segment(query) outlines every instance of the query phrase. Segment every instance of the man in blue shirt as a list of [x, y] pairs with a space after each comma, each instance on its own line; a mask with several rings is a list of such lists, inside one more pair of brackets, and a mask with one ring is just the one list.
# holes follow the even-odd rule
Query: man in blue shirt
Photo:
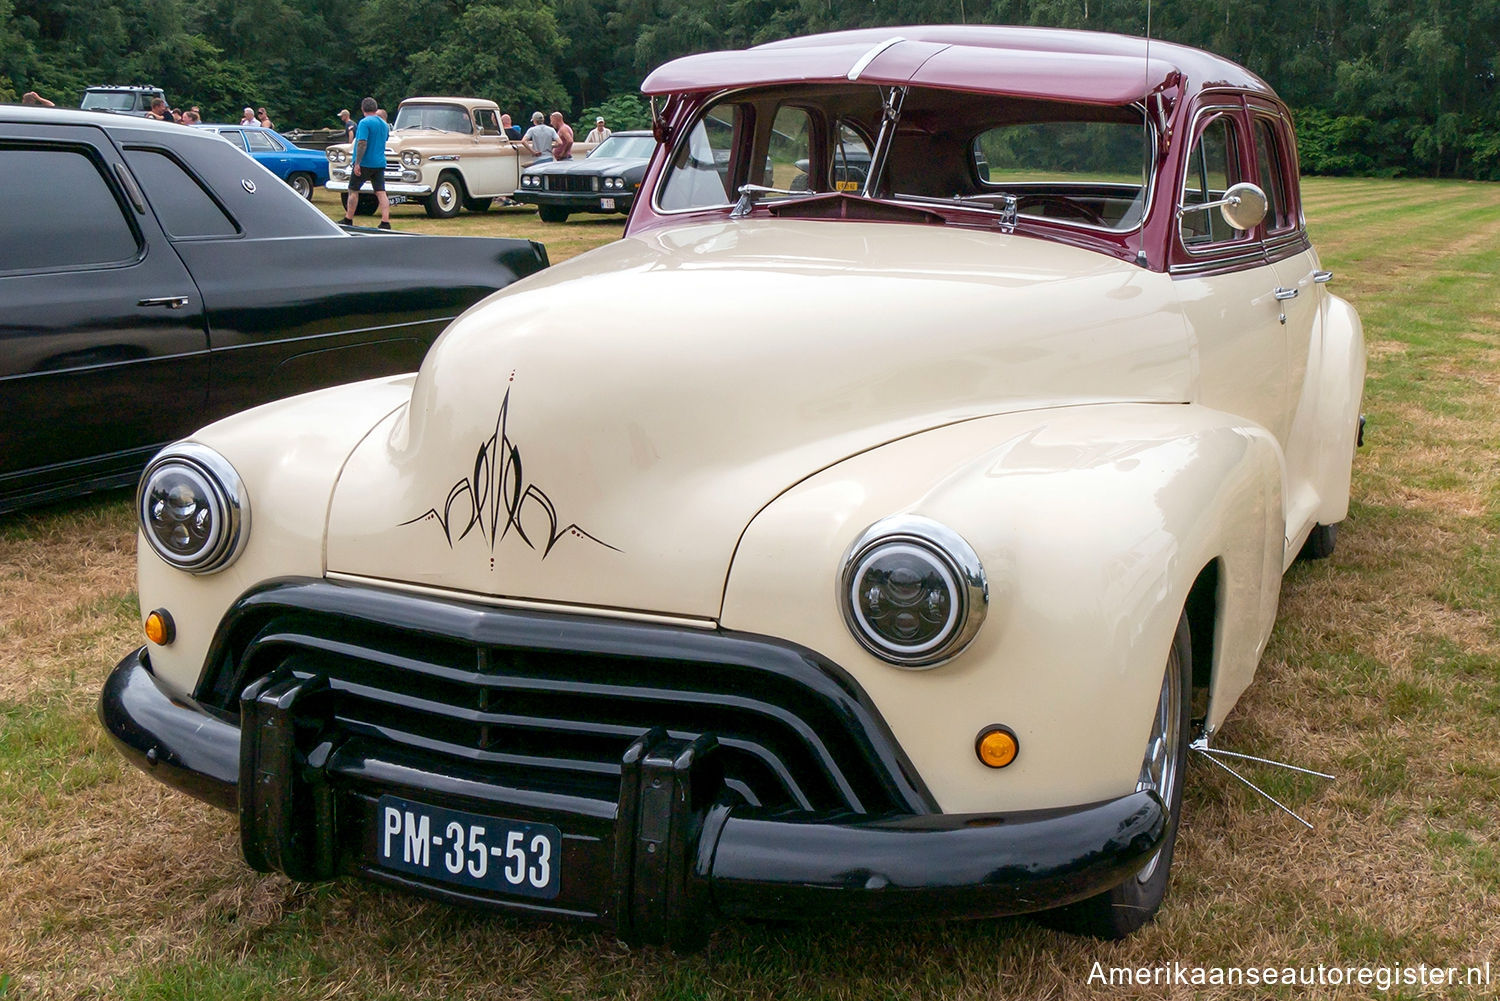
[[361, 104], [363, 117], [355, 131], [351, 175], [346, 203], [345, 223], [352, 226], [362, 187], [368, 182], [378, 201], [381, 216], [380, 229], [390, 229], [389, 214], [389, 200], [385, 190], [386, 146], [390, 130], [386, 122], [377, 115], [378, 105], [374, 97], [365, 97]]

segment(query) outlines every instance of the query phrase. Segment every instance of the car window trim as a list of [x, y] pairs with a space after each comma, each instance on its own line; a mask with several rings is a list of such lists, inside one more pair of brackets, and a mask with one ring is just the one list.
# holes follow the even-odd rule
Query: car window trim
[[[1169, 271], [1175, 274], [1206, 269], [1219, 269], [1251, 259], [1264, 263], [1266, 259], [1264, 221], [1249, 232], [1246, 239], [1225, 241], [1208, 245], [1200, 249], [1193, 248], [1182, 239], [1181, 217], [1172, 220], [1172, 257], [1186, 256], [1170, 265]], [[1241, 180], [1248, 176], [1246, 164], [1246, 109], [1242, 99], [1231, 103], [1204, 104], [1195, 110], [1189, 132], [1190, 139], [1174, 184], [1172, 201], [1174, 215], [1184, 196], [1193, 154], [1212, 120], [1223, 116], [1233, 124], [1236, 141], [1235, 158]], [[1253, 141], [1248, 153], [1253, 165]], [[1236, 94], [1225, 96], [1242, 97]]]

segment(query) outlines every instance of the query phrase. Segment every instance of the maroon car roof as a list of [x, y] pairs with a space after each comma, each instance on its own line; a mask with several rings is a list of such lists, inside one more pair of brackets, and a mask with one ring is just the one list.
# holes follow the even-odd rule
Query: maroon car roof
[[1194, 91], [1222, 85], [1275, 96], [1261, 78], [1229, 60], [1193, 48], [1155, 40], [1144, 39], [1103, 33], [1055, 29], [985, 26], [907, 26], [856, 30], [801, 37], [746, 49], [707, 53], [679, 58], [653, 71], [642, 84], [644, 94], [722, 90], [757, 84], [848, 82], [935, 87], [1094, 104], [1120, 105], [1137, 101], [1179, 76], [1178, 83]]

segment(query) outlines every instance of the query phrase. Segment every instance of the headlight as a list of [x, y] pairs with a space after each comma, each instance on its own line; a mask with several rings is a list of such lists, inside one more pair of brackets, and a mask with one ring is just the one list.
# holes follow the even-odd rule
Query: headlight
[[622, 180], [619, 178], [607, 178], [605, 183], [607, 188], [614, 189], [622, 188]]
[[987, 581], [976, 553], [958, 534], [931, 519], [899, 515], [872, 525], [856, 540], [845, 559], [840, 578], [840, 602], [845, 621], [855, 638], [875, 655], [900, 667], [929, 668], [957, 654], [976, 634], [987, 611]]
[[142, 477], [137, 496], [138, 516], [146, 539], [157, 555], [173, 566], [196, 574], [212, 573], [225, 568], [238, 557], [248, 537], [250, 510], [243, 484], [230, 463], [212, 449], [193, 443], [179, 443], [166, 448], [151, 461]]
[[331, 148], [327, 150], [327, 155], [330, 163], [337, 164], [345, 163], [346, 157], [345, 153], [340, 150]]
[[522, 175], [522, 187], [535, 187], [537, 183], [537, 178], [532, 175]]
[[411, 150], [401, 152], [400, 161], [403, 167], [416, 169], [421, 164], [421, 156], [417, 151]]

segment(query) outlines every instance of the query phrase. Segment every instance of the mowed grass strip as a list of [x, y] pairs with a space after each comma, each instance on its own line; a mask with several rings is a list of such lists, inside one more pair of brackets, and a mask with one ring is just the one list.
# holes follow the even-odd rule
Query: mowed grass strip
[[[136, 642], [130, 502], [114, 495], [0, 521], [0, 884], [0, 996], [159, 998], [873, 998], [941, 997], [1118, 998], [1121, 989], [1090, 981], [1092, 968], [1179, 962], [1207, 966], [1500, 963], [1500, 750], [1493, 738], [1500, 713], [1500, 473], [1500, 250], [1500, 185], [1311, 179], [1306, 184], [1308, 221], [1335, 290], [1361, 309], [1370, 350], [1368, 446], [1356, 457], [1353, 510], [1331, 561], [1294, 566], [1283, 585], [1281, 618], [1257, 677], [1215, 743], [1336, 773], [1334, 784], [1250, 766], [1255, 778], [1317, 826], [1311, 834], [1215, 768], [1193, 761], [1172, 891], [1159, 920], [1125, 943], [1107, 944], [1052, 933], [1025, 919], [874, 926], [727, 924], [699, 957], [621, 948], [606, 933], [470, 913], [348, 881], [310, 887], [250, 872], [239, 859], [234, 818], [164, 789], [120, 760], [93, 722], [93, 699], [108, 668]], [[401, 206], [395, 226], [546, 240], [555, 260], [617, 235], [621, 224], [609, 218], [548, 226], [515, 209], [439, 222]], [[1297, 989], [1273, 997], [1362, 997], [1365, 990]], [[1444, 997], [1492, 997], [1494, 986], [1425, 992]], [[1192, 997], [1246, 996], [1244, 991], [1198, 991]]]

